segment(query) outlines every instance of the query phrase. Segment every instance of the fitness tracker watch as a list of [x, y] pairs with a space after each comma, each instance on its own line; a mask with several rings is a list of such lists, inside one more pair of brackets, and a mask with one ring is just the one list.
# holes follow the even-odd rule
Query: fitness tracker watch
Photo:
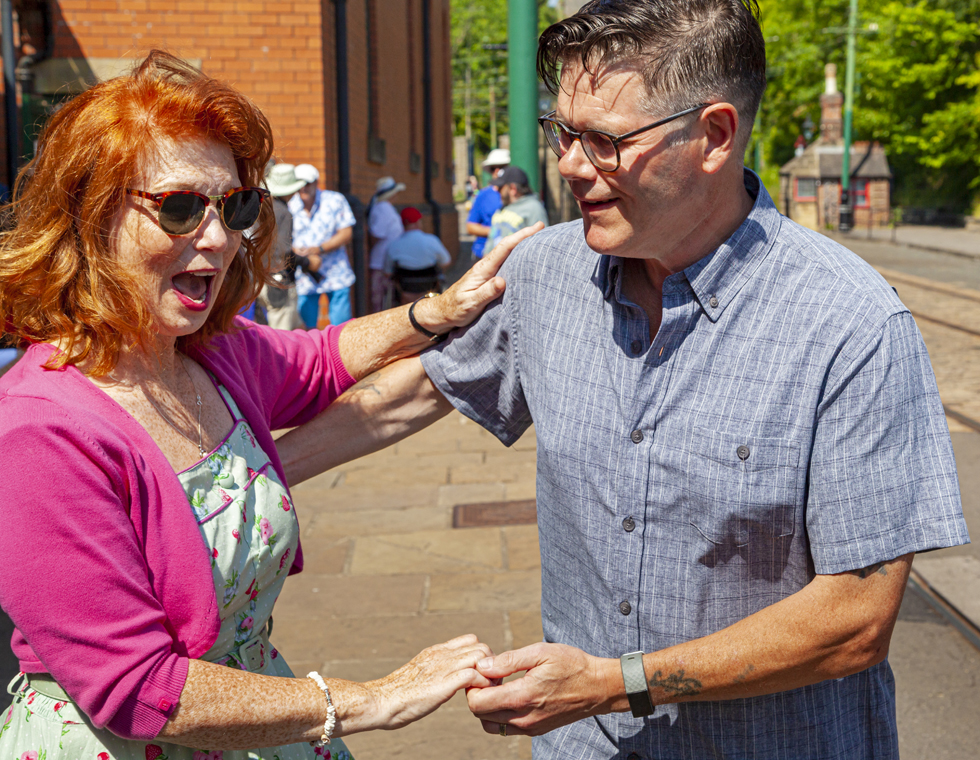
[[651, 715], [655, 710], [648, 689], [648, 685], [643, 664], [643, 651], [637, 651], [622, 655], [620, 659], [623, 677], [630, 708], [633, 716], [638, 718]]

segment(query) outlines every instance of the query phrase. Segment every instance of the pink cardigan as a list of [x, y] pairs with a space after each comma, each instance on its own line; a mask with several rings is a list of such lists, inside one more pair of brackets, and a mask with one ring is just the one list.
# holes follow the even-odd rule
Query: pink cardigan
[[[0, 381], [0, 450], [4, 454], [0, 487], [0, 603], [17, 626], [11, 644], [23, 672], [50, 672], [94, 723], [122, 737], [147, 740], [156, 736], [177, 704], [186, 678], [189, 658], [200, 658], [216, 639], [220, 623], [209, 558], [186, 496], [169, 462], [148, 434], [130, 415], [75, 368], [49, 372], [41, 367], [54, 349], [36, 344]], [[286, 482], [270, 430], [298, 425], [314, 417], [354, 382], [340, 359], [337, 341], [341, 328], [304, 332], [277, 331], [241, 320], [243, 330], [214, 339], [213, 350], [191, 352], [230, 391], [280, 477]], [[302, 568], [302, 553], [298, 548], [292, 573]]]

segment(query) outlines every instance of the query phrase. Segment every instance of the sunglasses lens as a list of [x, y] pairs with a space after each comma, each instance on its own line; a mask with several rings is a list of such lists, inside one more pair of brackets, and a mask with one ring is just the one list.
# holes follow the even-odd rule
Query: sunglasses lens
[[159, 224], [164, 231], [170, 234], [181, 235], [196, 230], [203, 218], [206, 207], [205, 202], [199, 197], [191, 193], [182, 193], [178, 192], [167, 196], [160, 204], [159, 213]]
[[253, 225], [257, 221], [261, 208], [262, 196], [257, 190], [246, 188], [233, 193], [224, 200], [222, 208], [222, 214], [223, 220], [228, 229], [234, 231], [244, 231]]

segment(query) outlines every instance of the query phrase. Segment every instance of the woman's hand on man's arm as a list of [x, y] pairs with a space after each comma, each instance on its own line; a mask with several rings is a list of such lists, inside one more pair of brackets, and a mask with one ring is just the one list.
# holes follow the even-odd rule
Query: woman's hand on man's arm
[[[502, 240], [500, 244], [482, 258], [447, 291], [439, 296], [418, 302], [413, 315], [421, 326], [432, 333], [443, 334], [474, 321], [486, 306], [500, 296], [506, 287], [503, 279], [497, 276], [498, 270], [516, 245], [544, 227], [539, 224], [522, 230]], [[408, 305], [353, 320], [345, 325], [339, 339], [341, 359], [351, 376], [359, 380], [395, 360], [416, 354], [432, 343], [429, 339], [413, 327], [408, 317]]]

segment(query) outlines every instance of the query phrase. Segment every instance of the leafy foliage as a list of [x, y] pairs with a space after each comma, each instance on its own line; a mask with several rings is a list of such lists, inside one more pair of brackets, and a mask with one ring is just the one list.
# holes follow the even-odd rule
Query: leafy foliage
[[[506, 49], [487, 49], [487, 46], [506, 44], [508, 36], [508, 0], [451, 0], [451, 41], [452, 49], [454, 134], [466, 135], [467, 89], [468, 81], [471, 132], [476, 155], [482, 156], [492, 148], [491, 141], [491, 84], [495, 91], [496, 132], [500, 135], [508, 132], [508, 66]], [[544, 0], [537, 0], [539, 32], [557, 20], [557, 12]]]
[[[853, 133], [856, 140], [878, 140], [885, 146], [896, 180], [896, 203], [941, 206], [958, 211], [969, 210], [971, 194], [980, 192], [980, 46], [980, 0], [861, 0]], [[792, 157], [794, 143], [808, 114], [816, 125], [820, 119], [819, 96], [823, 90], [825, 62], [837, 63], [840, 89], [844, 84], [848, 0], [772, 0], [763, 4], [763, 23], [769, 62], [769, 86], [762, 106], [762, 139], [769, 164], [781, 165]]]

